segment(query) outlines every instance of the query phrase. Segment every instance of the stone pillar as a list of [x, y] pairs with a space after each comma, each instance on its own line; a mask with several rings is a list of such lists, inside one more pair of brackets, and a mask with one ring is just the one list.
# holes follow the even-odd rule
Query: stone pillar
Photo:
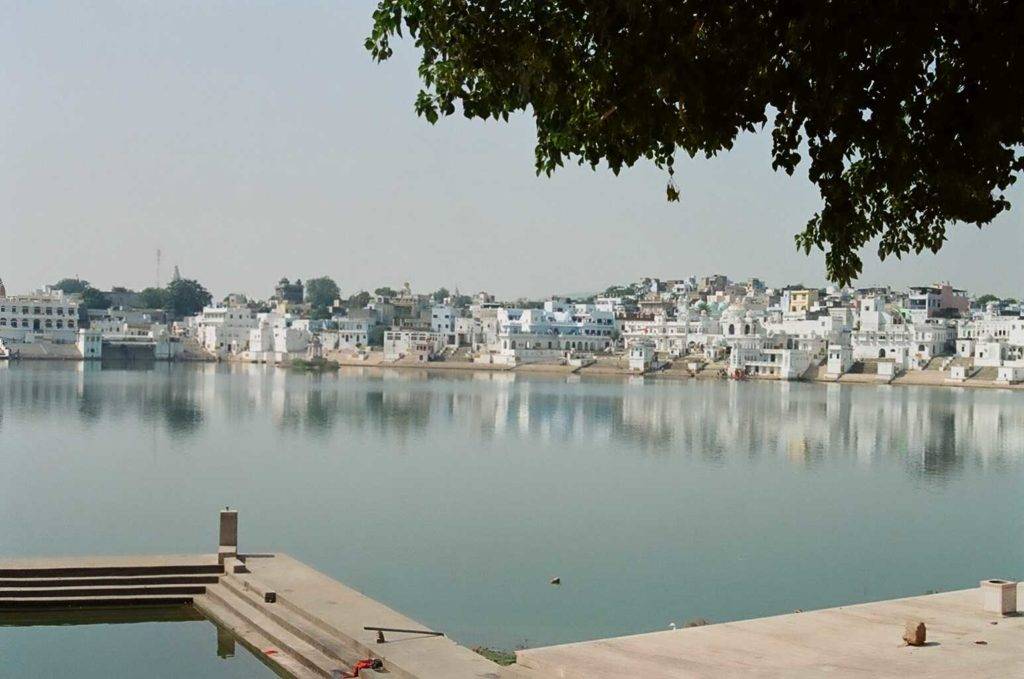
[[1004, 615], [1016, 613], [1017, 609], [1017, 583], [1013, 581], [994, 579], [980, 581], [983, 608], [985, 611]]
[[220, 512], [218, 557], [218, 562], [223, 566], [225, 558], [237, 556], [238, 533], [238, 516], [237, 511], [226, 508]]
[[237, 548], [238, 542], [238, 517], [237, 510], [233, 510], [226, 508], [220, 512], [219, 535], [219, 546], [229, 546]]

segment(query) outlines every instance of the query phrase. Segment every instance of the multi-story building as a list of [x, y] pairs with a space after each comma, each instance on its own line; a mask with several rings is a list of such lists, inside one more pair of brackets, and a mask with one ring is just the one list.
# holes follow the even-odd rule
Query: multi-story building
[[948, 282], [931, 286], [921, 286], [911, 287], [907, 305], [912, 321], [917, 322], [937, 317], [946, 318], [955, 318], [968, 314], [970, 307], [970, 300], [966, 290], [952, 288]]
[[814, 289], [809, 289], [799, 288], [797, 289], [789, 289], [783, 291], [782, 299], [783, 311], [789, 314], [804, 314], [816, 307], [819, 301], [820, 294], [818, 290]]
[[250, 331], [256, 327], [256, 316], [250, 308], [242, 306], [236, 307], [208, 306], [196, 318], [196, 337], [206, 350], [215, 354], [240, 353], [247, 349], [250, 337]]
[[906, 322], [901, 315], [885, 311], [880, 298], [867, 298], [862, 300], [859, 316], [859, 328], [851, 333], [851, 341], [854, 359], [891, 359], [901, 366], [913, 368], [919, 367], [933, 357], [953, 354], [956, 347], [956, 328], [942, 319], [934, 319], [917, 322]]
[[434, 305], [431, 310], [431, 317], [430, 328], [432, 332], [439, 333], [447, 333], [454, 334], [455, 330], [455, 322], [459, 315], [455, 308], [449, 305]]
[[575, 304], [567, 300], [548, 300], [543, 309], [501, 308], [498, 312], [498, 334], [495, 349], [505, 362], [529, 362], [562, 358], [569, 352], [598, 352], [611, 350], [616, 340], [617, 332], [616, 319], [611, 312], [599, 310], [594, 304]]
[[444, 349], [448, 340], [448, 334], [429, 331], [394, 329], [384, 332], [383, 348], [384, 360], [390, 362], [405, 359], [414, 360], [418, 362], [426, 362], [439, 355]]
[[809, 351], [795, 347], [793, 340], [782, 333], [771, 337], [749, 337], [736, 342], [731, 346], [729, 361], [730, 372], [735, 376], [749, 376], [787, 380], [800, 379], [811, 365], [813, 357]]
[[78, 312], [78, 303], [73, 301], [59, 290], [43, 291], [25, 295], [7, 296], [5, 290], [0, 282], [0, 335], [0, 339], [10, 342], [31, 342], [37, 338], [70, 343], [76, 342], [79, 327]]

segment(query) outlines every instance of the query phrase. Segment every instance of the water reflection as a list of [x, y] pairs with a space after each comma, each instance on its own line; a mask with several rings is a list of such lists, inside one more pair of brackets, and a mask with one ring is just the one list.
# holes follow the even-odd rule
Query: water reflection
[[140, 371], [102, 369], [94, 364], [34, 364], [26, 362], [0, 368], [0, 432], [12, 412], [23, 418], [77, 417], [84, 425], [132, 418], [159, 425], [172, 437], [187, 438], [216, 422], [239, 428], [259, 420], [271, 421], [278, 430], [329, 439], [336, 431], [360, 433], [395, 442], [413, 441], [436, 430], [455, 430], [482, 440], [510, 437], [551, 445], [617, 445], [629, 453], [656, 456], [686, 455], [717, 465], [736, 459], [776, 458], [810, 469], [826, 460], [848, 458], [868, 466], [898, 459], [915, 476], [941, 479], [969, 465], [1017, 464], [1024, 446], [1024, 416], [1019, 394], [996, 391], [775, 383], [624, 381], [525, 377], [507, 373], [440, 374], [416, 371], [350, 369], [339, 375], [304, 375], [273, 368], [238, 365], [153, 365]]

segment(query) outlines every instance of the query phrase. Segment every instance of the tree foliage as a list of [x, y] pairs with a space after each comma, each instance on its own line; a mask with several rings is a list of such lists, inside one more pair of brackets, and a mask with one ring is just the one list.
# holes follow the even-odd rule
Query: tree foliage
[[862, 271], [861, 248], [876, 241], [879, 258], [942, 248], [949, 227], [958, 221], [982, 226], [1010, 207], [1004, 193], [1024, 167], [1024, 2], [869, 0], [862, 2], [776, 0], [754, 3], [737, 0], [668, 0], [583, 2], [579, 0], [379, 0], [366, 46], [378, 61], [392, 56], [392, 39], [407, 31], [422, 51], [419, 73], [424, 85], [414, 109], [432, 123], [459, 110], [467, 117], [505, 119], [517, 111], [531, 111], [536, 123], [536, 171], [549, 174], [570, 159], [594, 167], [603, 161], [616, 173], [644, 158], [669, 171], [668, 199], [677, 200], [680, 193], [671, 177], [676, 154], [711, 156], [730, 149], [739, 133], [772, 128], [772, 167], [792, 174], [807, 154], [807, 174], [821, 194], [822, 205], [796, 237], [798, 249], [823, 251], [829, 278], [845, 285]]
[[329, 277], [325, 276], [323, 277], [308, 279], [305, 285], [305, 291], [306, 301], [315, 309], [326, 309], [330, 307], [336, 299], [340, 298], [340, 291], [339, 287], [334, 280]]
[[64, 278], [51, 286], [53, 289], [62, 291], [66, 294], [83, 294], [90, 286], [89, 282], [76, 278]]
[[976, 305], [984, 306], [991, 302], [999, 301], [998, 297], [992, 294], [984, 294], [976, 299]]
[[375, 289], [374, 294], [378, 296], [389, 298], [397, 296], [397, 292], [391, 288], [387, 286], [383, 286]]
[[93, 287], [87, 285], [81, 293], [82, 297], [82, 306], [88, 309], [108, 309], [111, 305], [110, 299], [99, 290]]
[[360, 309], [365, 308], [367, 304], [369, 304], [371, 297], [368, 291], [362, 291], [353, 295], [348, 298], [346, 306], [351, 309]]
[[433, 292], [431, 296], [434, 302], [438, 303], [442, 303], [445, 299], [449, 297], [450, 292], [446, 287], [442, 287], [437, 290]]
[[167, 285], [164, 309], [171, 312], [180, 317], [193, 315], [199, 312], [212, 301], [212, 296], [200, 283], [192, 279], [177, 279]]
[[163, 309], [165, 305], [167, 294], [166, 290], [162, 288], [151, 287], [147, 287], [140, 292], [138, 296], [138, 302], [141, 308], [150, 309]]

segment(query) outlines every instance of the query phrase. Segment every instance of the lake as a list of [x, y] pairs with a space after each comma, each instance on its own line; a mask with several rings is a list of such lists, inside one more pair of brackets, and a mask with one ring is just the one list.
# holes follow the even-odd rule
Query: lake
[[[241, 551], [284, 551], [467, 645], [532, 646], [663, 629], [700, 617], [715, 622], [965, 587], [987, 577], [1019, 577], [1024, 557], [1021, 522], [1024, 511], [1024, 394], [998, 390], [787, 383], [613, 379], [358, 369], [318, 376], [247, 365], [161, 365], [139, 370], [109, 369], [98, 364], [0, 363], [0, 553], [4, 556], [208, 552], [216, 548], [217, 511], [227, 505], [239, 508]], [[0, 628], [0, 657], [25, 658], [46, 645], [75, 654], [79, 676], [107, 676], [88, 668], [63, 627]], [[212, 626], [195, 621], [208, 640], [180, 646], [216, 659]], [[126, 658], [145, 657], [147, 643], [114, 644]]]

